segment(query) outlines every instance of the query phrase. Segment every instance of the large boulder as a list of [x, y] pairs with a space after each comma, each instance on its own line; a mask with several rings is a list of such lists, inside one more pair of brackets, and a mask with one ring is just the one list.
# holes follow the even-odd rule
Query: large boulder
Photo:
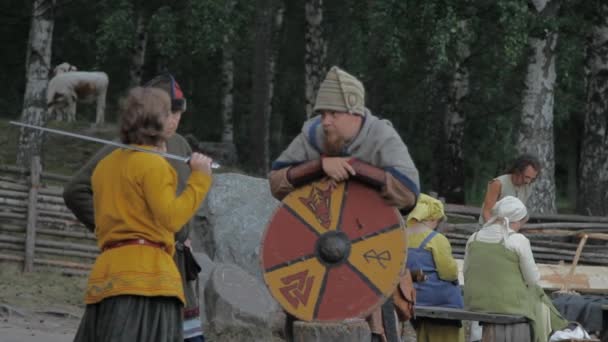
[[204, 290], [205, 304], [205, 309], [208, 321], [208, 331], [220, 341], [229, 342], [267, 342], [272, 340], [273, 332], [279, 324], [276, 323], [277, 313], [281, 311], [275, 301], [271, 298], [263, 284], [257, 279], [235, 265], [229, 264], [216, 264], [207, 285]]
[[198, 276], [199, 296], [200, 316], [203, 326], [206, 327], [208, 323], [206, 312], [206, 308], [207, 306], [205, 302], [204, 290], [210, 278], [212, 273], [215, 268], [215, 263], [211, 260], [207, 254], [200, 252], [194, 252], [193, 255], [196, 260], [201, 267], [201, 271]]
[[198, 223], [193, 235], [193, 242], [196, 250], [204, 250], [215, 263], [230, 263], [238, 265], [249, 273], [262, 280], [262, 275], [259, 258], [261, 239], [270, 218], [280, 202], [271, 196], [267, 179], [262, 179], [234, 173], [214, 174], [213, 185], [198, 215]]

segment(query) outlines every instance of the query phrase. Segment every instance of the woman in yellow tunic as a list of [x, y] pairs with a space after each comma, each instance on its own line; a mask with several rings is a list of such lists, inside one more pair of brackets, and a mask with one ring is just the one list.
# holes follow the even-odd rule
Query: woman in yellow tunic
[[[117, 342], [149, 341], [166, 342], [182, 342], [182, 306], [185, 301], [179, 272], [172, 258], [174, 251], [174, 234], [195, 214], [211, 185], [211, 160], [202, 154], [194, 153], [190, 161], [191, 174], [183, 192], [176, 197], [177, 174], [163, 157], [155, 154], [123, 149], [117, 149], [100, 161], [92, 175], [92, 182], [95, 219], [95, 231], [101, 251], [90, 273], [85, 296], [86, 309], [74, 341]], [[123, 104], [120, 128], [121, 142], [152, 150], [163, 151], [167, 136], [165, 132], [170, 112], [170, 99], [166, 92], [158, 89], [137, 87], [131, 90]]]
[[[463, 298], [458, 282], [458, 266], [452, 255], [451, 245], [445, 236], [435, 231], [436, 226], [445, 218], [443, 205], [440, 201], [421, 193], [416, 206], [407, 218], [408, 250], [407, 268], [411, 271], [423, 271], [426, 281], [414, 283], [416, 290], [416, 306], [438, 306], [456, 308], [463, 308]], [[416, 319], [413, 323], [416, 330], [418, 342], [464, 342], [464, 332], [460, 321], [428, 319]]]

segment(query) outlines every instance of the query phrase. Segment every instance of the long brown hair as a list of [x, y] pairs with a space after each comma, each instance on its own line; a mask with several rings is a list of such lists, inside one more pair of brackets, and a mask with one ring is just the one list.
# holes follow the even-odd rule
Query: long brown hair
[[127, 97], [122, 100], [121, 107], [120, 136], [121, 141], [126, 144], [134, 144], [158, 146], [167, 139], [163, 133], [165, 120], [170, 115], [171, 102], [168, 94], [162, 90], [154, 88], [136, 87], [129, 91]]

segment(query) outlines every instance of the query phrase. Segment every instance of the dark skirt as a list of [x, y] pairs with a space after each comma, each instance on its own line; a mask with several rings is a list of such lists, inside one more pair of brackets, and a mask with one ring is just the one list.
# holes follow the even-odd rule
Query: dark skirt
[[151, 297], [126, 295], [107, 298], [97, 304], [88, 304], [73, 342], [183, 342], [182, 313], [182, 303], [175, 297]]

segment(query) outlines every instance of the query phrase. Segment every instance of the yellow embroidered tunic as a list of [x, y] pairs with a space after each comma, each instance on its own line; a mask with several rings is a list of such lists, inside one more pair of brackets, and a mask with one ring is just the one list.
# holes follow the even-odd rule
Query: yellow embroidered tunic
[[163, 157], [149, 153], [118, 149], [100, 161], [94, 171], [91, 179], [92, 183], [96, 230], [95, 231], [100, 249], [107, 243], [124, 240], [143, 238], [149, 241], [163, 244], [167, 250], [145, 245], [127, 245], [107, 250], [99, 255], [90, 274], [85, 297], [85, 304], [91, 304], [99, 302], [106, 298], [119, 295], [162, 296], [176, 297], [185, 302], [180, 276], [172, 256], [175, 252], [174, 241], [174, 234], [195, 214], [211, 185], [211, 176], [194, 170], [191, 174], [186, 187], [180, 195], [176, 197], [177, 174]]

